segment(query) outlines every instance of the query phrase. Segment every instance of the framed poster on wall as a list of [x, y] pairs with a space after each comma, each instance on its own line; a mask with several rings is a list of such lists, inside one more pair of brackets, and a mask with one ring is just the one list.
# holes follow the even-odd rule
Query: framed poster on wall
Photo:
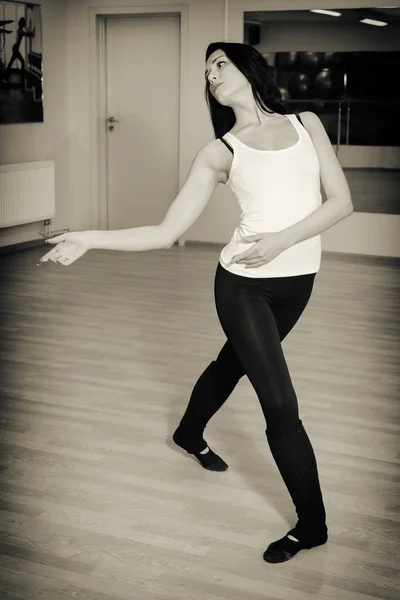
[[24, 123], [29, 122], [43, 122], [43, 79], [42, 56], [42, 32], [41, 5], [31, 3], [0, 0], [0, 124]]

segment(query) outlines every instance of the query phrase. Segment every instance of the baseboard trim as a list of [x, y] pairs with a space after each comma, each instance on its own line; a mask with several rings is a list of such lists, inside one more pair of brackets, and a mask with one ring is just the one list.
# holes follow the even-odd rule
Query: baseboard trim
[[0, 255], [2, 255], [38, 246], [44, 246], [45, 244], [44, 239], [36, 239], [27, 241], [0, 247]]

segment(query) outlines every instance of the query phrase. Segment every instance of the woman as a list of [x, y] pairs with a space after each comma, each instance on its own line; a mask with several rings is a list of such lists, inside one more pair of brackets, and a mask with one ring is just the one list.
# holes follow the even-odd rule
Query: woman
[[18, 22], [17, 38], [12, 48], [12, 55], [8, 64], [6, 71], [6, 76], [8, 80], [10, 72], [13, 64], [15, 60], [19, 60], [21, 64], [21, 81], [24, 77], [25, 69], [25, 61], [23, 57], [20, 52], [20, 46], [24, 37], [32, 37], [34, 34], [34, 30], [30, 31], [25, 31], [26, 21], [24, 17], [21, 17]]
[[[215, 276], [215, 297], [218, 316], [227, 339], [217, 358], [208, 366], [195, 385], [186, 411], [173, 437], [175, 443], [197, 458], [203, 467], [212, 470], [226, 470], [227, 464], [208, 447], [202, 435], [207, 423], [229, 396], [242, 376], [246, 374], [257, 393], [267, 426], [266, 435], [272, 454], [294, 503], [298, 517], [297, 525], [282, 538], [270, 544], [262, 557], [269, 562], [282, 562], [290, 559], [301, 550], [324, 544], [327, 540], [326, 516], [313, 449], [299, 416], [297, 399], [280, 344], [297, 321], [307, 305], [321, 258], [320, 233], [350, 214], [353, 209], [348, 185], [321, 121], [314, 113], [305, 112], [300, 116], [304, 126], [293, 115], [287, 114], [279, 92], [273, 83], [272, 72], [263, 56], [254, 48], [245, 44], [217, 42], [210, 45], [206, 53], [206, 94], [216, 138], [201, 148], [194, 160], [185, 183], [160, 225], [117, 231], [89, 231], [65, 234], [47, 241], [59, 244], [42, 258], [42, 262], [50, 260], [67, 266], [91, 248], [122, 250], [142, 250], [169, 248], [200, 216], [219, 182], [229, 185], [240, 203], [240, 224], [221, 253]], [[328, 199], [321, 206], [320, 181]]]

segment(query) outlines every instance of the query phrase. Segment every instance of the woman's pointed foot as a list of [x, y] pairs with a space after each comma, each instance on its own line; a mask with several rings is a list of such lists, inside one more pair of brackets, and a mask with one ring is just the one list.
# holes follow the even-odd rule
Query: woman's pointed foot
[[222, 458], [215, 453], [206, 445], [206, 447], [204, 450], [195, 452], [188, 450], [179, 434], [176, 430], [172, 437], [174, 442], [180, 447], [190, 454], [194, 455], [203, 467], [208, 470], [215, 471], [224, 471], [228, 469], [228, 466]]
[[207, 446], [207, 452], [193, 453], [193, 454], [199, 461], [204, 468], [209, 470], [216, 471], [224, 471], [228, 469], [228, 466], [222, 458], [215, 453]]
[[322, 545], [326, 542], [328, 538], [327, 533], [322, 535], [318, 538], [315, 538], [312, 542], [310, 541], [304, 542], [299, 539], [296, 529], [292, 529], [282, 538], [270, 544], [263, 555], [264, 560], [271, 563], [275, 563], [286, 562], [295, 556], [301, 549], [310, 549], [317, 546]]

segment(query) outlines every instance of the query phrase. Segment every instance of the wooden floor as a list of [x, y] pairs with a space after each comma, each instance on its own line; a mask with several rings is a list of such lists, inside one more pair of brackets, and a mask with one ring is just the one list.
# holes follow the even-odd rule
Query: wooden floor
[[36, 260], [49, 249], [39, 247], [2, 256], [0, 309], [1, 411], [0, 599], [5, 600], [290, 600], [328, 599], [335, 600], [400, 599], [399, 388], [400, 320], [399, 310], [400, 272], [398, 261], [326, 254], [305, 314], [283, 344], [300, 405], [300, 415], [315, 449], [326, 507], [330, 537], [327, 545], [300, 553], [289, 562], [272, 566], [261, 559], [266, 546], [296, 524], [294, 508], [270, 453], [261, 410], [251, 385], [245, 377], [207, 428], [207, 441], [230, 464], [228, 472], [206, 472], [195, 459], [171, 445], [170, 437], [183, 412], [197, 378], [226, 342], [214, 308], [213, 283], [220, 248], [215, 246], [175, 246], [169, 250], [135, 253], [92, 251], [68, 268], [52, 264], [35, 267]]

